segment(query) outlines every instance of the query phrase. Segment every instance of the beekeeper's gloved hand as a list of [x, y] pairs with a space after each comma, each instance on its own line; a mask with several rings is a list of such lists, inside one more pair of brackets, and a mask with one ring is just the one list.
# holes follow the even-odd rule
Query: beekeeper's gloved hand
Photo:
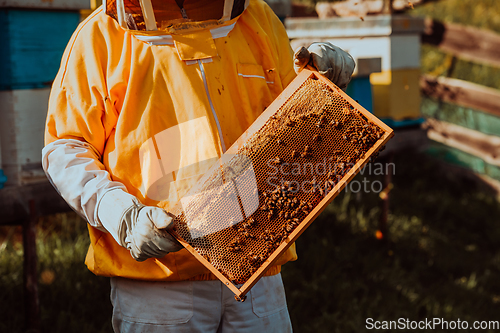
[[183, 248], [166, 230], [173, 226], [173, 220], [162, 208], [146, 206], [139, 202], [137, 198], [120, 189], [116, 189], [108, 192], [102, 197], [97, 208], [97, 214], [98, 218], [104, 227], [114, 238], [118, 243], [129, 250], [133, 258], [138, 261], [142, 261], [153, 257], [160, 258], [170, 252], [174, 252]]
[[340, 48], [328, 42], [318, 42], [310, 45], [308, 48], [302, 47], [295, 53], [294, 68], [297, 73], [301, 71], [305, 66], [310, 65], [317, 69], [319, 73], [325, 76], [344, 91], [351, 79], [352, 74], [355, 68], [355, 63], [352, 57], [346, 52]]

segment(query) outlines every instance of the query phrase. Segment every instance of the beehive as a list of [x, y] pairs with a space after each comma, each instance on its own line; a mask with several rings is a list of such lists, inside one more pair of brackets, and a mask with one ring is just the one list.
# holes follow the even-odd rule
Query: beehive
[[8, 179], [4, 186], [20, 186], [32, 183], [45, 182], [46, 178], [41, 165], [41, 150], [43, 146], [43, 138], [50, 88], [59, 68], [64, 50], [80, 19], [79, 9], [88, 8], [90, 4], [88, 0], [56, 0], [52, 1], [36, 0], [0, 0], [0, 24], [3, 28], [0, 32], [3, 50], [0, 56], [0, 133], [1, 148], [0, 185], [6, 180], [2, 177], [2, 169]]
[[[392, 126], [408, 126], [408, 124], [417, 124], [421, 123], [419, 79], [420, 75], [420, 36], [424, 30], [424, 18], [406, 15], [368, 15], [361, 20], [357, 17], [331, 17], [322, 19], [300, 18], [288, 18], [285, 23], [287, 31], [293, 49], [303, 46], [308, 46], [314, 42], [330, 42], [348, 52], [355, 60], [357, 65], [355, 71], [353, 81], [350, 85], [348, 92], [377, 116]], [[371, 90], [373, 98], [367, 98]]]
[[332, 83], [315, 72], [304, 70], [297, 77], [222, 157], [220, 161], [196, 184], [189, 194], [179, 201], [171, 212], [176, 216], [174, 235], [187, 249], [235, 293], [237, 299], [241, 299], [276, 260], [299, 236], [368, 161], [393, 135], [392, 130], [350, 98]]

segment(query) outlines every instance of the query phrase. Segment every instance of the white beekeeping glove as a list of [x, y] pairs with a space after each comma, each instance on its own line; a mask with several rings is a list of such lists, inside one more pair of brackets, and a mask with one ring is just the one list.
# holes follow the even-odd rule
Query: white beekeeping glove
[[153, 257], [160, 258], [168, 253], [177, 251], [183, 248], [166, 230], [173, 226], [173, 219], [169, 216], [165, 210], [157, 207], [146, 206], [140, 203], [137, 198], [120, 189], [115, 189], [104, 194], [97, 207], [97, 215], [100, 222], [119, 244], [128, 249], [135, 260], [142, 261]]
[[318, 70], [318, 72], [326, 77], [344, 91], [351, 79], [352, 74], [355, 68], [355, 63], [352, 57], [346, 52], [340, 48], [328, 42], [318, 42], [310, 45], [308, 48], [302, 47], [295, 53], [294, 68], [297, 73], [303, 68], [308, 65], [312, 66]]

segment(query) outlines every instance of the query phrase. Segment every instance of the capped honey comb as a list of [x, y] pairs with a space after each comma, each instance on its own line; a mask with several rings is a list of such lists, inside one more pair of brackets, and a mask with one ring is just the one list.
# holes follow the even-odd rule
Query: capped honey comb
[[289, 247], [357, 173], [385, 144], [393, 135], [393, 131], [329, 81], [314, 71], [303, 70], [283, 92], [230, 148], [217, 163], [171, 211], [176, 216], [173, 234], [192, 254], [234, 292], [237, 299], [244, 300], [244, 296], [265, 272]]

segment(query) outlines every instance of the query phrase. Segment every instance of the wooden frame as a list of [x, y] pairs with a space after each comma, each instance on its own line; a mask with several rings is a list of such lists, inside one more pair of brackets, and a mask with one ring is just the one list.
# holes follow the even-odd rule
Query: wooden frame
[[[381, 128], [385, 133], [368, 151], [363, 158], [358, 161], [336, 185], [312, 210], [271, 255], [252, 275], [244, 284], [239, 286], [234, 284], [220, 272], [206, 259], [194, 249], [191, 245], [181, 238], [177, 237], [180, 243], [191, 253], [235, 294], [236, 300], [244, 300], [246, 295], [249, 291], [265, 273], [267, 269], [273, 265], [281, 254], [285, 252], [340, 192], [355, 176], [358, 172], [369, 160], [370, 156], [377, 152], [393, 135], [393, 130], [361, 106], [327, 79], [320, 75], [316, 72], [304, 69], [277, 98], [240, 137], [227, 151], [224, 155], [229, 155], [236, 154], [254, 134], [258, 132], [268, 120], [272, 116], [286, 103], [291, 95], [302, 86], [305, 81], [311, 78], [316, 79], [329, 86], [333, 91], [337, 92], [365, 116], [369, 120]], [[204, 182], [211, 173], [211, 170], [195, 185], [195, 189], [201, 187]]]

